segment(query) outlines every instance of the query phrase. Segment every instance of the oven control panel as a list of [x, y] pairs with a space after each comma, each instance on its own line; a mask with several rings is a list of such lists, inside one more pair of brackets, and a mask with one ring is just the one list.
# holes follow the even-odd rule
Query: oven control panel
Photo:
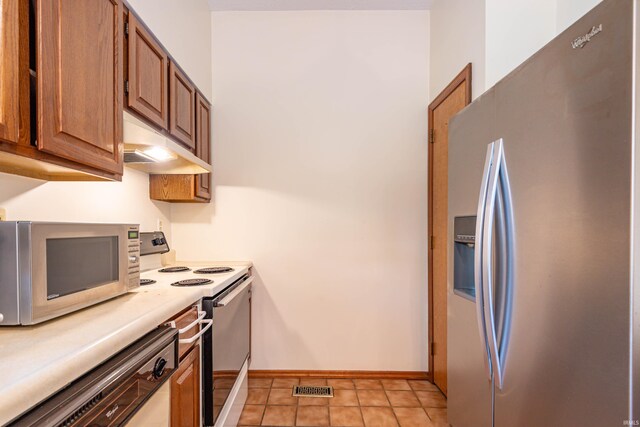
[[140, 253], [142, 256], [154, 254], [160, 254], [164, 253], [169, 252], [169, 248], [168, 243], [164, 234], [162, 231], [156, 231], [154, 232], [144, 232], [140, 233]]

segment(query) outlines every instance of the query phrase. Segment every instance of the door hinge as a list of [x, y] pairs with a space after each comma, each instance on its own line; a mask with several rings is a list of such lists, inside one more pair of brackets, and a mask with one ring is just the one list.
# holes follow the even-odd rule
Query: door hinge
[[432, 145], [435, 141], [435, 130], [433, 129], [431, 129], [429, 133], [429, 141]]
[[433, 342], [431, 343], [431, 347], [430, 351], [431, 355], [435, 355], [435, 343]]
[[124, 32], [125, 36], [128, 36], [129, 34], [129, 26], [128, 22], [125, 22], [124, 25]]
[[129, 82], [127, 79], [124, 83], [124, 91], [125, 95], [128, 95], [129, 93]]
[[430, 236], [430, 249], [435, 249], [435, 238], [434, 236]]

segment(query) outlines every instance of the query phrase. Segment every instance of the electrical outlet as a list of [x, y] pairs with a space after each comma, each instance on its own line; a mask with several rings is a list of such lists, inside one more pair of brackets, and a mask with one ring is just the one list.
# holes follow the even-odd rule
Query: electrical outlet
[[163, 223], [162, 219], [158, 219], [157, 222], [157, 230], [155, 231], [163, 231]]
[[6, 213], [6, 209], [4, 208], [0, 208], [0, 221], [5, 221], [7, 220]]

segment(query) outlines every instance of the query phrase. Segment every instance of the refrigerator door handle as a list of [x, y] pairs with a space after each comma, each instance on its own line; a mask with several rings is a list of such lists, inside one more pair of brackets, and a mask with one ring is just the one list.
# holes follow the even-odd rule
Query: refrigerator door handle
[[499, 164], [499, 160], [502, 153], [502, 147], [501, 140], [494, 141], [494, 160], [488, 180], [486, 201], [483, 222], [482, 260], [483, 308], [488, 350], [492, 369], [492, 375], [497, 386], [501, 388], [501, 375], [500, 371], [497, 350], [497, 338], [494, 313], [493, 260], [494, 239], [493, 239], [498, 183], [500, 169]]
[[483, 251], [484, 217], [486, 208], [489, 177], [492, 167], [494, 152], [494, 143], [488, 144], [484, 168], [481, 183], [477, 210], [475, 240], [474, 269], [474, 277], [475, 297], [477, 320], [483, 355], [486, 375], [489, 381], [491, 381], [492, 375], [490, 361], [484, 308], [483, 275], [483, 264], [484, 255]]
[[[509, 183], [504, 155], [503, 141], [500, 139], [494, 142], [494, 166], [491, 171], [487, 188], [487, 198], [484, 215], [482, 251], [483, 255], [482, 275], [483, 287], [485, 325], [490, 358], [495, 385], [502, 390], [504, 379], [504, 366], [511, 322], [511, 306], [513, 286], [514, 239], [512, 204]], [[493, 238], [496, 219], [498, 223], [495, 246], [498, 257], [495, 264], [501, 274], [496, 277], [500, 282], [500, 290], [503, 294], [498, 307], [495, 303], [496, 289], [494, 279], [494, 243]], [[497, 326], [496, 317], [500, 319], [500, 332]]]
[[499, 193], [500, 223], [501, 246], [499, 265], [501, 266], [500, 283], [501, 298], [496, 305], [495, 315], [499, 319], [497, 332], [498, 346], [496, 355], [499, 362], [498, 368], [501, 377], [496, 382], [501, 390], [504, 382], [504, 375], [512, 321], [511, 313], [513, 305], [514, 283], [515, 247], [515, 228], [512, 199], [505, 155], [504, 145], [500, 139], [502, 147], [499, 162], [500, 168], [498, 189]]

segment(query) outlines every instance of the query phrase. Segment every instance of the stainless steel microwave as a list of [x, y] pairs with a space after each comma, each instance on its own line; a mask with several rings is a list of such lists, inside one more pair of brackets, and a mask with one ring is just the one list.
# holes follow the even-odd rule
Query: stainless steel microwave
[[72, 312], [126, 293], [131, 289], [139, 286], [139, 226], [128, 224], [101, 224], [26, 222], [0, 222], [0, 325], [25, 325], [34, 324]]

